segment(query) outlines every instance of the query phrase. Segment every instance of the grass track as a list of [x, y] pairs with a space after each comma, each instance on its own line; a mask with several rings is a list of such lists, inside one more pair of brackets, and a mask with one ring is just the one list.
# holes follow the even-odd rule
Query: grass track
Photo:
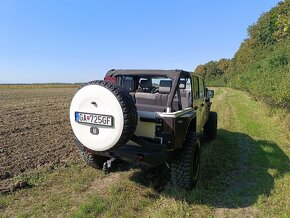
[[278, 113], [270, 118], [264, 105], [251, 99], [246, 93], [225, 88], [217, 88], [212, 110], [217, 111], [219, 118], [218, 135], [217, 139], [203, 145], [201, 175], [197, 190], [189, 192], [171, 187], [169, 183], [166, 168], [161, 167], [153, 170], [147, 169], [132, 169], [128, 171], [115, 172], [105, 176], [100, 172], [87, 167], [82, 162], [72, 163], [58, 169], [43, 169], [36, 174], [19, 176], [16, 180], [25, 177], [33, 187], [29, 189], [20, 190], [11, 194], [0, 195], [0, 217], [8, 217], [12, 216], [25, 217], [55, 216], [64, 217], [131, 217], [135, 216], [148, 217], [282, 217], [290, 217], [290, 185], [289, 158], [290, 154], [289, 133], [283, 116]]

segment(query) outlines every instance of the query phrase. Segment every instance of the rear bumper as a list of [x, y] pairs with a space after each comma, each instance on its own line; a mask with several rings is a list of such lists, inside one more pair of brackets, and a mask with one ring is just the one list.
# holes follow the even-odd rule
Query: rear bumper
[[81, 150], [86, 150], [90, 152], [101, 156], [112, 157], [123, 160], [129, 162], [131, 162], [148, 166], [157, 166], [162, 164], [166, 162], [168, 158], [169, 154], [165, 148], [163, 149], [153, 150], [142, 147], [141, 146], [126, 144], [122, 146], [112, 149], [112, 150], [100, 152], [91, 150], [82, 145], [76, 138], [75, 142], [77, 147]]
[[150, 166], [156, 166], [166, 162], [167, 160], [167, 154], [166, 150], [162, 151], [153, 151], [139, 146], [127, 144], [117, 148], [110, 152], [108, 152], [110, 157], [114, 157], [128, 162], [133, 162], [137, 164], [140, 164]]

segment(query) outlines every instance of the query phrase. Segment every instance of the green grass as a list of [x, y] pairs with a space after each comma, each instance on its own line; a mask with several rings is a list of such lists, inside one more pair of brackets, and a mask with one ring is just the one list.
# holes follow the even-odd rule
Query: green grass
[[101, 176], [100, 172], [91, 169], [84, 166], [83, 163], [71, 163], [66, 167], [62, 167], [59, 169], [52, 170], [48, 169], [44, 169], [39, 172], [32, 175], [27, 175], [19, 177], [15, 179], [27, 180], [32, 187], [27, 189], [20, 190], [12, 194], [0, 194], [0, 207], [4, 211], [3, 216], [8, 217], [12, 216], [29, 217], [33, 216], [40, 217], [44, 214], [48, 216], [52, 216], [57, 213], [58, 214], [62, 213], [67, 214], [74, 207], [78, 207], [80, 201], [84, 200], [88, 197], [84, 195], [89, 188], [93, 180]]
[[93, 218], [99, 215], [105, 211], [108, 207], [109, 204], [110, 206], [110, 202], [109, 202], [105, 199], [98, 197], [100, 196], [94, 195], [90, 197], [88, 201], [80, 206], [78, 211], [71, 216], [74, 218], [88, 218], [92, 217]]
[[114, 172], [108, 175], [103, 175], [101, 171], [85, 167], [83, 163], [72, 163], [65, 167], [54, 170], [44, 170], [36, 174], [23, 176], [17, 179], [27, 179], [34, 187], [5, 195], [0, 195], [0, 208], [3, 217], [17, 216], [22, 217], [58, 216], [65, 217], [199, 217], [290, 217], [289, 198], [290, 194], [289, 149], [289, 133], [285, 127], [284, 115], [277, 112], [270, 116], [268, 111], [262, 103], [254, 101], [246, 93], [226, 88], [217, 88], [212, 109], [217, 111], [219, 116], [218, 138], [208, 143], [204, 144], [202, 152], [202, 165], [200, 178], [197, 189], [193, 191], [186, 191], [172, 187], [168, 179], [168, 170], [163, 166], [156, 169], [133, 169], [121, 172]]

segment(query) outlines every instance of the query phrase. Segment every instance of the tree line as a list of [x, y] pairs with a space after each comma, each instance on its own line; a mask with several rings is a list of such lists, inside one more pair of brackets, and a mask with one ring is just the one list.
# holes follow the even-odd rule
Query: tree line
[[262, 14], [256, 23], [247, 28], [248, 36], [241, 44], [238, 50], [232, 59], [221, 59], [217, 61], [211, 61], [205, 64], [196, 67], [195, 72], [200, 73], [205, 75], [208, 86], [227, 86], [247, 91], [257, 98], [261, 98], [269, 104], [274, 106], [290, 108], [290, 0], [285, 0], [284, 2], [280, 2], [268, 12]]

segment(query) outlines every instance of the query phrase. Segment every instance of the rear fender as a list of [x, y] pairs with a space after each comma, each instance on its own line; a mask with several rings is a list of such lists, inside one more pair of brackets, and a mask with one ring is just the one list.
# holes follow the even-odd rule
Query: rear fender
[[173, 117], [175, 116], [167, 117], [163, 117], [162, 134], [162, 138], [164, 139], [163, 143], [168, 144], [168, 148], [171, 149], [181, 148], [185, 139], [186, 136], [189, 129], [194, 130], [196, 129], [196, 114], [195, 110], [190, 112], [182, 115], [183, 116], [179, 116]]

